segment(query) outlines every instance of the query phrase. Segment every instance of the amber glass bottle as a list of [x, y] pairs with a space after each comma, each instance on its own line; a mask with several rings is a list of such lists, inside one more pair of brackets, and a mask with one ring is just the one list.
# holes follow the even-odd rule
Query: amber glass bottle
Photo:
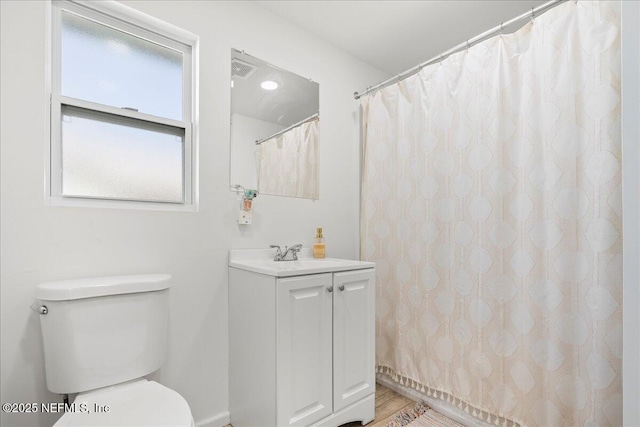
[[314, 258], [325, 258], [325, 241], [322, 232], [322, 228], [317, 228], [317, 231], [313, 246], [313, 254]]

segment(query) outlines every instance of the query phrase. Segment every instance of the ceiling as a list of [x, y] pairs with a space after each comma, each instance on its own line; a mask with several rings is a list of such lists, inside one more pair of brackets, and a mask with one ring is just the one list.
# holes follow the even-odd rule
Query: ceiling
[[480, 0], [418, 1], [314, 1], [285, 0], [281, 1], [254, 1], [256, 5], [284, 18], [391, 76], [395, 75], [431, 58], [487, 30], [545, 3], [538, 0], [513, 0], [491, 1]]

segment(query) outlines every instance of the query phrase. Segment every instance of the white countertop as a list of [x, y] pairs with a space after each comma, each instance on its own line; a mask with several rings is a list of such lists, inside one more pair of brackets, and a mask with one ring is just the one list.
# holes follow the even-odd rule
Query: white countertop
[[331, 258], [317, 259], [312, 257], [312, 252], [311, 248], [303, 248], [299, 254], [297, 261], [273, 261], [276, 249], [231, 249], [229, 255], [229, 266], [231, 267], [277, 277], [286, 277], [313, 274], [354, 270], [371, 268], [375, 268], [375, 263], [371, 262]]

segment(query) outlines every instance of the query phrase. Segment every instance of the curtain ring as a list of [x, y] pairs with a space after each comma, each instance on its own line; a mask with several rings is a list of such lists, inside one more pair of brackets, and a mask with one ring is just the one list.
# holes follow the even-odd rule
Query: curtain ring
[[531, 22], [533, 22], [535, 17], [535, 9], [536, 8], [532, 7], [531, 12]]
[[503, 28], [504, 22], [501, 22], [500, 27], [500, 34], [502, 37], [503, 33]]
[[466, 41], [466, 49], [468, 50], [470, 48], [470, 44], [468, 38]]

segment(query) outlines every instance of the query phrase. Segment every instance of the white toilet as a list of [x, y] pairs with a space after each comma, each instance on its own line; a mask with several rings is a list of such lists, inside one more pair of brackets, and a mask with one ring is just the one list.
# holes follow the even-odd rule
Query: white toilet
[[142, 377], [159, 369], [163, 364], [166, 349], [169, 305], [168, 298], [171, 276], [166, 274], [92, 278], [43, 283], [38, 285], [36, 296], [41, 322], [45, 361], [47, 386], [50, 391], [61, 394], [79, 393], [73, 403], [72, 408], [59, 419], [55, 426], [132, 426], [193, 427], [194, 423], [187, 401], [175, 391]]

